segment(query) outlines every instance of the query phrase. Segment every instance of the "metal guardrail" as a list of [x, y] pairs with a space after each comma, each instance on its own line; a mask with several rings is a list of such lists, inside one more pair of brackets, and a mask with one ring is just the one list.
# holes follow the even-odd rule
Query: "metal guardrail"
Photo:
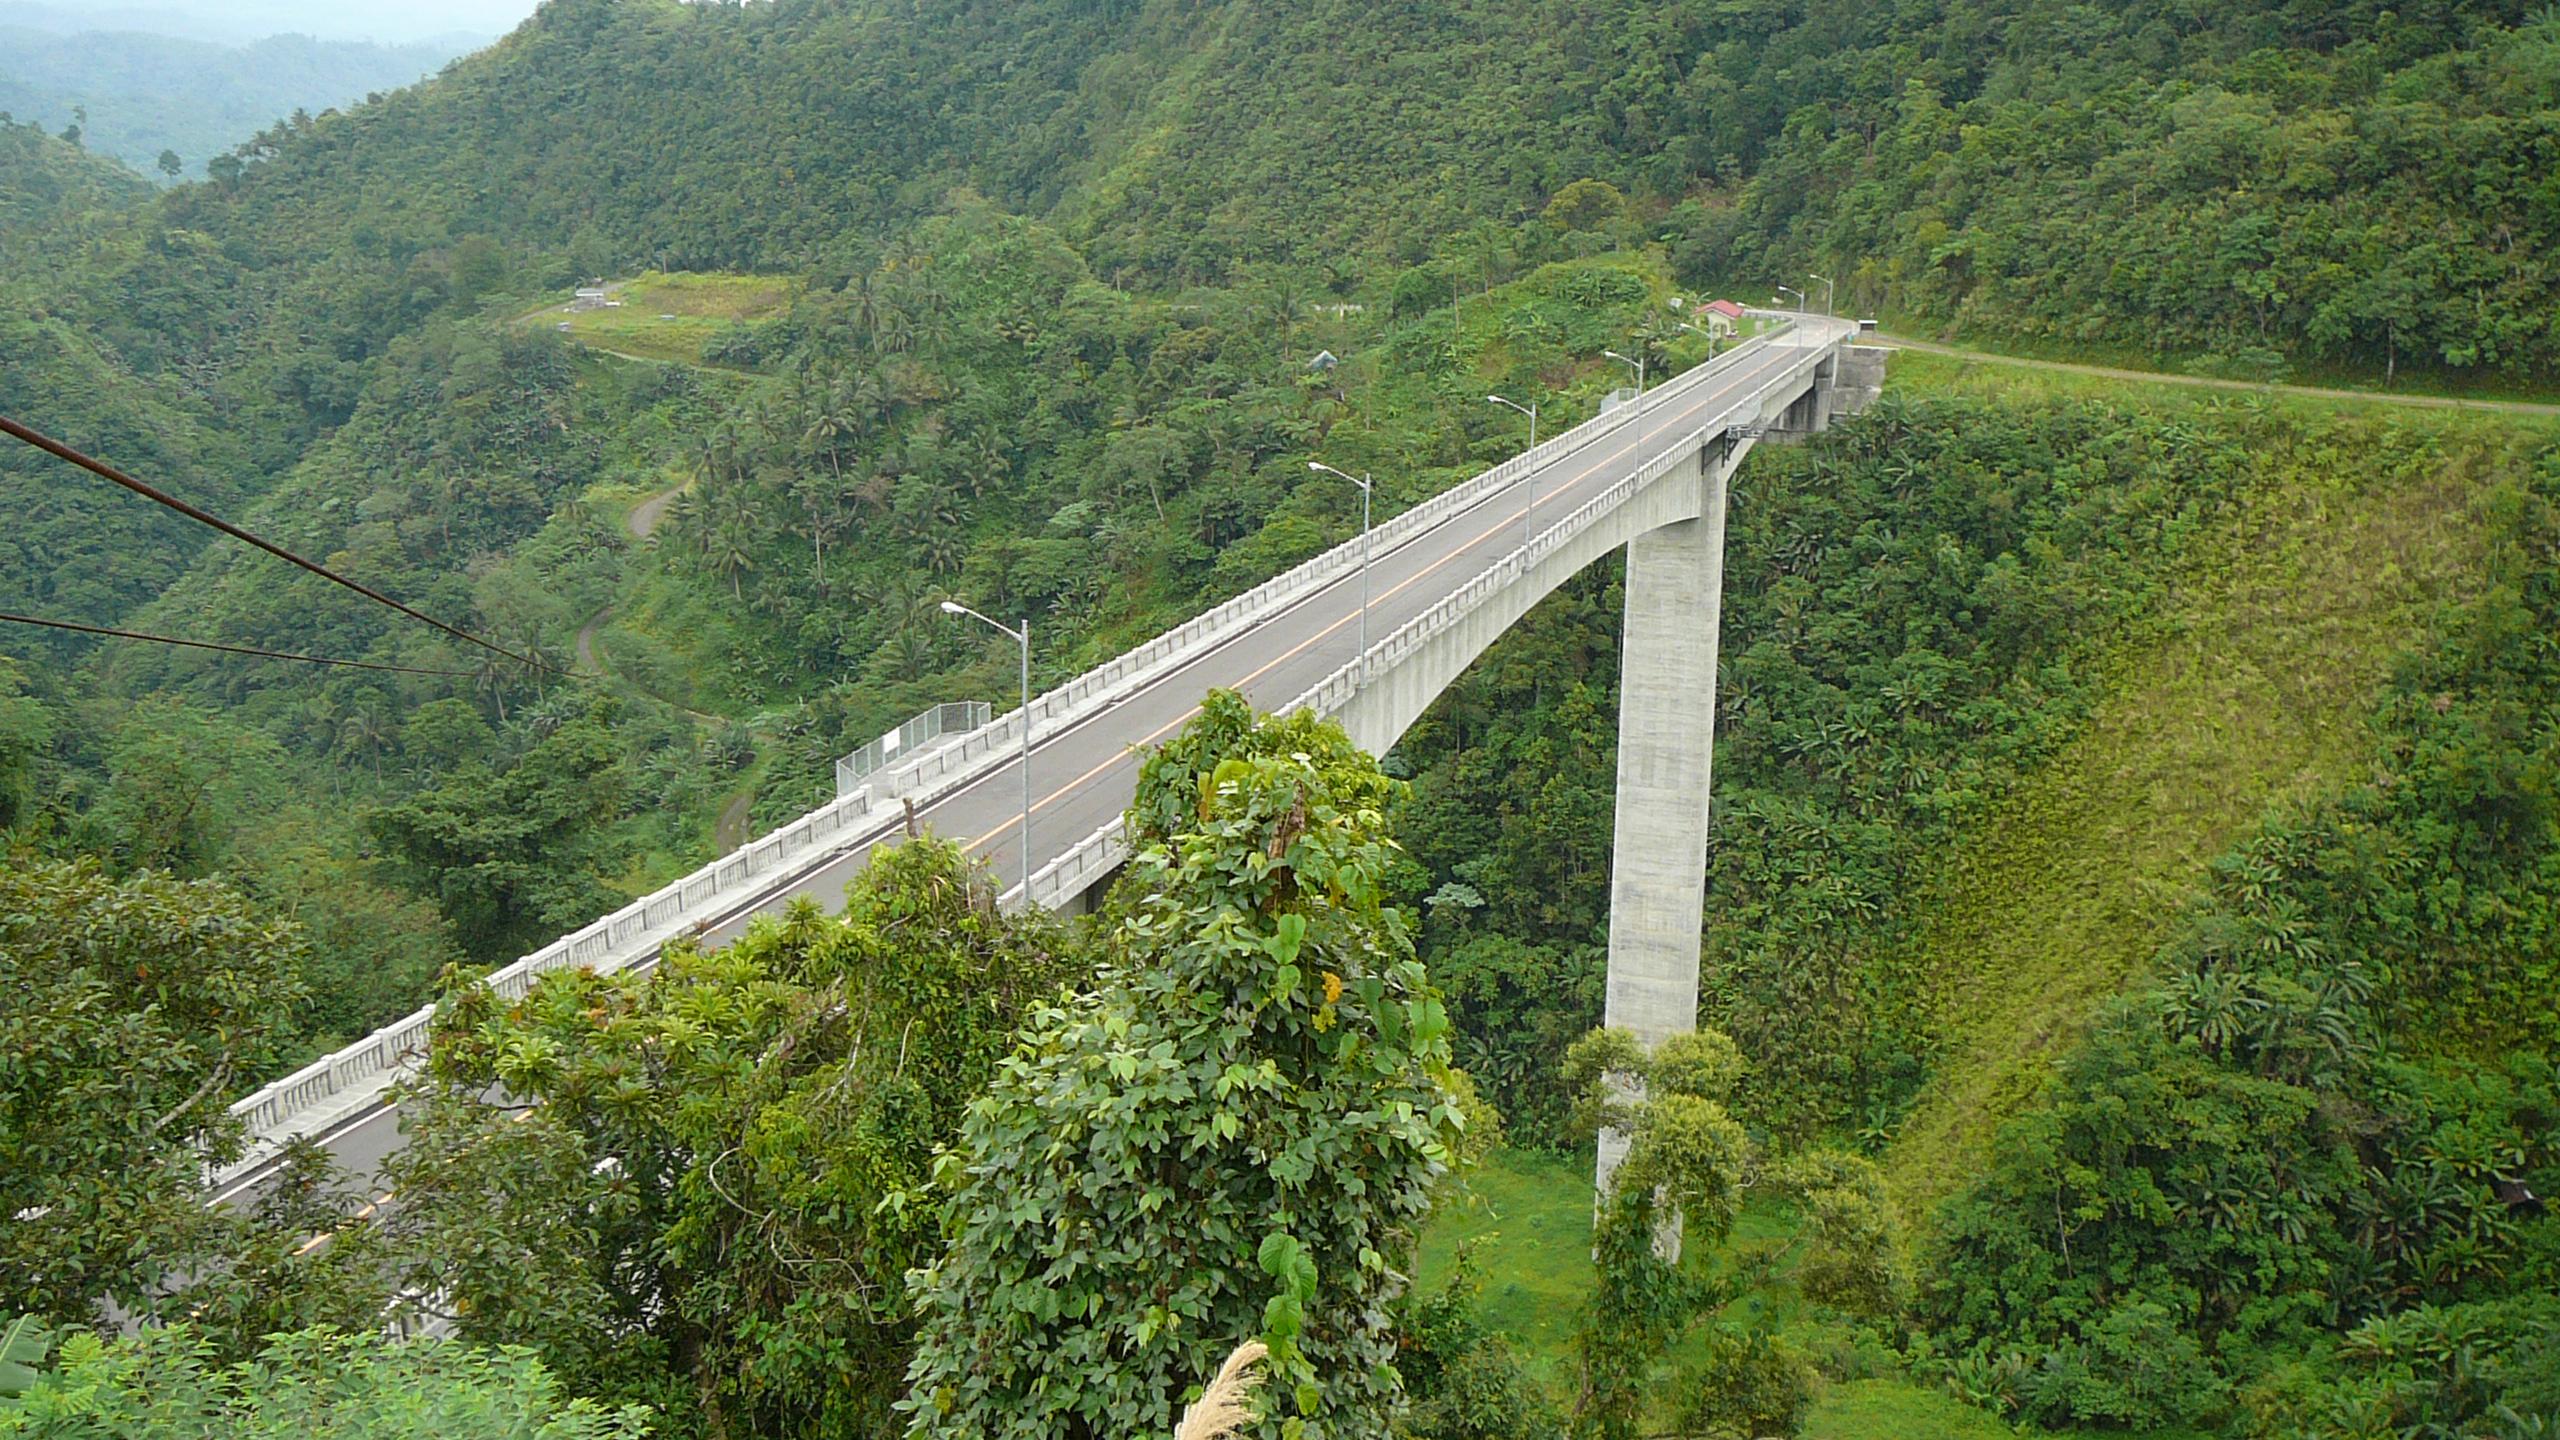
[[[1683, 436], [1668, 449], [1473, 577], [1469, 582], [1372, 645], [1281, 708], [1279, 714], [1309, 708], [1324, 716], [1337, 713], [1358, 693], [1364, 675], [1377, 676], [1454, 625], [1487, 600], [1520, 580], [1527, 572], [1722, 433], [1735, 429], [1736, 411], [1757, 411], [1761, 398], [1756, 394], [1738, 400]], [[1019, 903], [1024, 893], [1041, 906], [1054, 909], [1083, 892], [1126, 860], [1129, 849], [1121, 819], [1105, 823], [1007, 895], [1008, 902]], [[1791, 369], [1774, 383], [1797, 379]], [[1802, 364], [1818, 365], [1817, 350]]]
[[[881, 757], [877, 783], [845, 789], [840, 761], [838, 799], [487, 976], [484, 982], [505, 999], [521, 998], [538, 975], [571, 963], [610, 972], [647, 956], [794, 859], [884, 830], [896, 816], [872, 794], [904, 794], [922, 801], [985, 765], [1004, 763], [1019, 746], [1021, 724], [1054, 729], [1117, 700], [1159, 673], [1357, 568], [1363, 547], [1355, 540], [1336, 546], [1045, 694], [998, 721], [976, 725], [952, 743]], [[321, 1130], [369, 1107], [422, 1057], [434, 1007], [426, 1007], [235, 1102], [252, 1138], [248, 1154], [213, 1179], [224, 1184], [264, 1166], [287, 1136]], [[1372, 544], [1392, 550], [1510, 485], [1526, 470], [1552, 463], [1614, 433], [1639, 414], [1635, 406], [1619, 405], [1375, 526]], [[1048, 905], [1085, 887], [1071, 882], [1120, 861], [1096, 848], [1101, 831], [1034, 874], [1027, 889]], [[1747, 342], [1668, 381], [1649, 393], [1666, 399], [1726, 369], [1755, 347]]]
[[989, 702], [967, 702], [946, 702], [932, 707], [835, 762], [836, 792], [839, 800], [852, 795], [868, 777], [894, 763], [912, 760], [933, 743], [985, 727], [993, 715]]

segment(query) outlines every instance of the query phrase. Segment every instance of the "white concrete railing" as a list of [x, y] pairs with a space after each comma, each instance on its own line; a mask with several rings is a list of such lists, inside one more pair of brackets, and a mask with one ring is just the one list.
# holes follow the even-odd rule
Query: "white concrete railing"
[[[1329, 716], [1343, 708], [1360, 689], [1365, 675], [1378, 675], [1449, 628], [1494, 595], [1512, 586], [1544, 559], [1737, 423], [1737, 413], [1758, 411], [1766, 387], [1733, 402], [1630, 475], [1589, 500], [1340, 667], [1277, 711], [1284, 714], [1304, 708]], [[1034, 902], [1052, 910], [1084, 892], [1126, 860], [1129, 850], [1122, 820], [1114, 818], [1087, 836], [1006, 895], [1007, 903], [1018, 904], [1026, 889]], [[1771, 380], [1783, 385], [1796, 377], [1789, 371]], [[1819, 350], [1813, 350], [1802, 364], [1818, 364]]]
[[[1033, 699], [1028, 710], [1036, 744], [1042, 731], [1079, 718], [1096, 705], [1107, 705], [1144, 685], [1150, 678], [1358, 568], [1363, 550], [1356, 536]], [[1618, 405], [1374, 526], [1370, 540], [1382, 552], [1393, 550], [1512, 484], [1525, 470], [1545, 466], [1615, 432], [1635, 416], [1635, 407]], [[874, 785], [875, 794], [898, 795], [936, 788], [942, 780], [1019, 750], [1023, 712], [1018, 709]], [[1700, 364], [1647, 393], [1657, 404], [1728, 368], [1752, 348], [1746, 343]]]
[[[837, 847], [839, 840], [874, 833], [895, 820], [895, 811], [873, 803], [867, 789], [825, 805], [666, 886], [486, 976], [484, 982], [505, 999], [521, 999], [539, 974], [573, 964], [608, 972], [653, 953], [670, 940], [694, 930], [708, 912], [725, 907], [798, 858]], [[262, 1165], [285, 1136], [326, 1127], [344, 1110], [365, 1108], [421, 1057], [433, 1007], [426, 1007], [257, 1091], [230, 1107], [246, 1123], [252, 1139], [249, 1154], [217, 1178], [217, 1182]]]
[[[576, 963], [607, 973], [644, 958], [737, 900], [788, 861], [887, 829], [899, 816], [894, 796], [926, 800], [982, 767], [1004, 763], [1018, 750], [1025, 711], [1018, 710], [899, 766], [874, 773], [872, 782], [485, 977], [502, 998], [520, 999], [540, 973]], [[314, 1133], [369, 1107], [422, 1058], [433, 1006], [426, 1007], [233, 1103], [252, 1139], [245, 1157], [214, 1178], [217, 1185], [261, 1167], [289, 1135]], [[1358, 567], [1363, 547], [1357, 539], [1338, 545], [1033, 700], [1027, 712], [1035, 733], [1079, 720], [1092, 708], [1108, 706], [1152, 677]], [[1622, 406], [1604, 412], [1375, 526], [1371, 543], [1392, 550], [1513, 483], [1525, 469], [1548, 465], [1612, 433], [1637, 416], [1637, 407]], [[1097, 864], [1096, 833], [1034, 875], [1029, 890], [1049, 904], [1084, 887], [1062, 888]], [[1649, 391], [1657, 404], [1730, 367], [1756, 346], [1746, 342]]]

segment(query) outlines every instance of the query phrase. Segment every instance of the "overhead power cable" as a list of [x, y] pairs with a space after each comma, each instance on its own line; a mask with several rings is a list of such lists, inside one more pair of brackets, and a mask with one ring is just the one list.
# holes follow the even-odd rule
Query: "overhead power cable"
[[56, 619], [0, 612], [0, 621], [89, 634], [267, 658], [289, 660], [332, 666], [424, 675], [472, 678], [474, 671], [418, 667], [280, 651], [124, 630]]
[[563, 673], [538, 659], [523, 655], [431, 616], [200, 509], [122, 471], [5, 416], [0, 416], [0, 432], [33, 446], [290, 563], [454, 637], [555, 676]]

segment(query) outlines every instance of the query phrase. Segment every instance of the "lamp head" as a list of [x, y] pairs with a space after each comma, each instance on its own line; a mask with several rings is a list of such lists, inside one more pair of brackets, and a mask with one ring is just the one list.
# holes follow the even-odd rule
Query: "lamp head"
[[956, 602], [949, 600], [945, 600], [940, 603], [940, 609], [947, 614], [960, 615], [969, 613], [966, 607]]

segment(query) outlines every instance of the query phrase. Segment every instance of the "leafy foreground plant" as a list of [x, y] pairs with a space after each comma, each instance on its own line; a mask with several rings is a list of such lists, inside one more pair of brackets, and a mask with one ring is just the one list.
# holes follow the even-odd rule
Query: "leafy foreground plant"
[[0, 1389], [0, 1436], [44, 1437], [48, 1440], [192, 1440], [217, 1435], [243, 1440], [297, 1440], [317, 1436], [361, 1436], [400, 1440], [634, 1440], [650, 1433], [641, 1407], [607, 1409], [588, 1399], [566, 1397], [555, 1377], [531, 1353], [448, 1344], [396, 1342], [381, 1335], [314, 1330], [273, 1336], [253, 1360], [223, 1366], [214, 1340], [181, 1324], [113, 1342], [78, 1333], [64, 1343], [57, 1370], [36, 1374], [14, 1397]]
[[94, 1323], [102, 1296], [143, 1320], [182, 1313], [222, 1286], [206, 1257], [224, 1255], [241, 1240], [240, 1218], [205, 1207], [200, 1194], [204, 1168], [240, 1154], [241, 1128], [225, 1107], [230, 1091], [274, 1056], [278, 1028], [297, 1000], [302, 937], [294, 927], [264, 922], [238, 892], [218, 882], [182, 882], [154, 872], [118, 881], [98, 863], [0, 863], [0, 1065], [0, 1243], [0, 1313], [23, 1312], [64, 1327]]
[[1388, 1309], [1404, 1285], [1419, 1226], [1464, 1125], [1449, 1081], [1446, 1013], [1413, 954], [1406, 917], [1383, 903], [1385, 874], [1398, 857], [1385, 816], [1398, 787], [1334, 725], [1306, 715], [1258, 719], [1240, 695], [1213, 691], [1196, 721], [1145, 765], [1130, 818], [1137, 853], [1114, 899], [1097, 986], [1039, 1012], [935, 1169], [948, 1245], [941, 1260], [912, 1277], [924, 1323], [909, 1377], [910, 1436], [1001, 1440], [1165, 1434], [1183, 1392], [1241, 1337], [1260, 1332], [1270, 1345], [1274, 1398], [1259, 1429], [1297, 1439], [1385, 1436], [1402, 1399]]
[[881, 1208], [884, 1196], [926, 1181], [928, 1162], [1003, 1051], [1026, 1007], [1059, 984], [1068, 955], [1046, 916], [998, 914], [988, 884], [952, 845], [927, 839], [881, 853], [851, 886], [840, 917], [799, 906], [714, 955], [678, 947], [648, 976], [553, 972], [512, 1008], [473, 986], [439, 1017], [431, 1086], [389, 1178], [400, 1203], [330, 1248], [337, 1264], [390, 1270], [473, 1340], [531, 1345], [580, 1392], [653, 1403], [670, 1434], [869, 1437], [890, 1426], [912, 1326], [901, 1277], [933, 1252], [930, 1218]]
[[[1599, 1278], [1580, 1343], [1583, 1376], [1573, 1433], [1588, 1440], [1635, 1440], [1664, 1354], [1696, 1325], [1707, 1324], [1708, 1358], [1685, 1369], [1669, 1388], [1679, 1435], [1752, 1437], [1796, 1433], [1811, 1398], [1811, 1367], [1760, 1331], [1716, 1318], [1715, 1313], [1781, 1260], [1777, 1252], [1722, 1255], [1749, 1191], [1765, 1188], [1797, 1199], [1804, 1215], [1799, 1283], [1808, 1300], [1854, 1313], [1888, 1315], [1903, 1304], [1908, 1290], [1897, 1223], [1876, 1168], [1861, 1156], [1811, 1151], [1782, 1166], [1766, 1166], [1751, 1138], [1724, 1108], [1748, 1067], [1737, 1046], [1720, 1031], [1706, 1030], [1669, 1037], [1651, 1055], [1625, 1030], [1597, 1030], [1572, 1047], [1563, 1075], [1586, 1127], [1607, 1127], [1627, 1137], [1628, 1147], [1599, 1204], [1592, 1251]], [[1663, 1254], [1676, 1236], [1678, 1259]]]

